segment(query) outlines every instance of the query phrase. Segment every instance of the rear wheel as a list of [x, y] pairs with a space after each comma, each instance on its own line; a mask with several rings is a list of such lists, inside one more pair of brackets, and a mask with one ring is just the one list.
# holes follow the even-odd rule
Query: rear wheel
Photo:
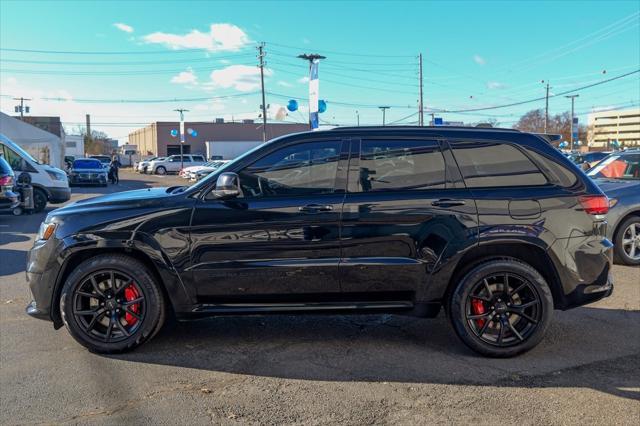
[[165, 175], [167, 171], [166, 172], [166, 168], [162, 166], [158, 166], [156, 169], [155, 173], [159, 175]]
[[128, 351], [150, 339], [160, 330], [165, 319], [166, 311], [163, 295], [149, 270], [140, 261], [124, 255], [101, 255], [89, 259], [79, 265], [71, 274], [64, 285], [60, 301], [60, 308], [65, 326], [76, 340], [91, 351], [102, 353], [114, 353]]
[[627, 265], [640, 265], [640, 216], [631, 216], [621, 223], [614, 237], [614, 253], [616, 261]]
[[549, 287], [543, 277], [532, 266], [511, 258], [487, 261], [476, 266], [460, 280], [451, 296], [449, 310], [450, 319], [457, 334], [466, 345], [482, 355], [494, 357], [511, 357], [530, 350], [541, 341], [551, 320], [553, 311], [553, 301]]
[[41, 189], [37, 188], [34, 188], [33, 191], [34, 211], [37, 212], [42, 212], [46, 207], [48, 200], [47, 194]]

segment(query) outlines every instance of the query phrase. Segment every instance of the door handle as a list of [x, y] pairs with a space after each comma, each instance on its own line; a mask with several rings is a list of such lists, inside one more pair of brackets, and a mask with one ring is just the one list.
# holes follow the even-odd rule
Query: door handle
[[333, 206], [329, 205], [313, 204], [309, 204], [298, 208], [298, 210], [303, 213], [312, 214], [322, 212], [328, 212], [333, 210]]
[[465, 201], [461, 200], [453, 199], [441, 199], [431, 202], [432, 206], [443, 207], [445, 208], [457, 206], [461, 206], [465, 205]]

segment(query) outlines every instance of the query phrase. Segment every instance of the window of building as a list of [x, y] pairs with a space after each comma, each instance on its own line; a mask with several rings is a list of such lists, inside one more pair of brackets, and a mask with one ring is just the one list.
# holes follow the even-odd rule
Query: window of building
[[325, 141], [321, 142], [311, 142], [285, 147], [265, 156], [239, 173], [241, 187], [245, 197], [295, 196], [304, 195], [312, 195], [332, 193], [334, 190], [341, 145], [340, 141]]
[[548, 183], [546, 177], [525, 154], [517, 148], [509, 144], [488, 142], [464, 142], [453, 144], [454, 155], [463, 175], [466, 185], [471, 188], [490, 187], [503, 187], [544, 185]]
[[359, 187], [362, 192], [387, 190], [410, 189], [414, 190], [444, 188], [445, 184], [445, 165], [443, 156], [436, 141], [412, 140], [363, 140], [361, 146]]

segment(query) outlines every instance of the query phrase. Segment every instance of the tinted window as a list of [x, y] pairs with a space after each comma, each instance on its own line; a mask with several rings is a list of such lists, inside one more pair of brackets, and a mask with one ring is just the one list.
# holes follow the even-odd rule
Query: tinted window
[[193, 156], [193, 161], [202, 162], [204, 162], [205, 161], [203, 157], [201, 156]]
[[438, 143], [434, 141], [400, 140], [363, 140], [361, 147], [359, 186], [361, 191], [371, 191], [405, 189], [425, 189], [444, 188], [445, 176], [445, 170], [444, 159], [439, 149]]
[[519, 149], [509, 144], [486, 142], [465, 142], [452, 144], [454, 155], [464, 178], [467, 186], [472, 188], [485, 187], [505, 187], [522, 186], [543, 185], [547, 184], [547, 179], [531, 160], [524, 155]]
[[340, 155], [341, 142], [330, 141], [326, 142], [314, 142], [295, 145], [283, 148], [265, 156], [239, 173], [241, 186], [245, 197], [288, 196], [322, 194], [330, 193], [334, 191], [338, 162]]

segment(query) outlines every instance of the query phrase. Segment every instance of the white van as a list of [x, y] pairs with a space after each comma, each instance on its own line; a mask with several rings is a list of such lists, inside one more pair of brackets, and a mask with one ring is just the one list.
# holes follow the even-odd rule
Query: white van
[[28, 173], [31, 178], [31, 184], [34, 189], [34, 201], [35, 211], [39, 212], [45, 209], [47, 202], [54, 204], [66, 202], [70, 199], [71, 193], [66, 173], [62, 170], [45, 164], [41, 164], [28, 153], [19, 146], [0, 133], [0, 153], [10, 165], [14, 171], [17, 179], [23, 173]]

